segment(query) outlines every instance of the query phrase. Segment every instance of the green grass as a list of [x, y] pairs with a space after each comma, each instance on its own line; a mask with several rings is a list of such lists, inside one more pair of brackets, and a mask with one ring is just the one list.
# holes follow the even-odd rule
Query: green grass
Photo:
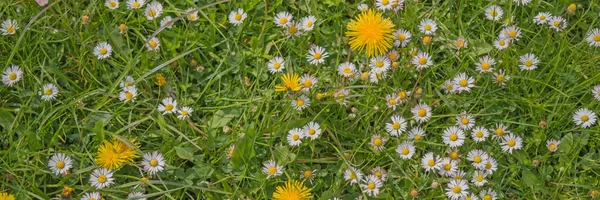
[[[75, 189], [71, 197], [78, 200], [85, 192], [98, 191], [107, 199], [124, 199], [132, 190], [142, 191], [151, 199], [214, 199], [237, 198], [270, 199], [276, 187], [291, 179], [299, 180], [301, 169], [318, 169], [315, 180], [307, 185], [316, 199], [368, 197], [356, 186], [343, 179], [343, 171], [352, 165], [367, 174], [372, 167], [381, 166], [389, 172], [377, 199], [410, 199], [410, 189], [416, 189], [420, 199], [446, 198], [444, 193], [448, 179], [435, 173], [426, 173], [420, 165], [421, 158], [427, 151], [445, 157], [448, 146], [443, 143], [441, 136], [446, 128], [455, 125], [455, 117], [464, 110], [476, 117], [476, 125], [493, 128], [497, 122], [507, 125], [513, 133], [523, 138], [523, 149], [509, 154], [501, 150], [499, 142], [490, 138], [485, 143], [475, 143], [469, 138], [459, 150], [462, 157], [459, 167], [466, 172], [469, 182], [474, 169], [466, 159], [468, 151], [476, 148], [484, 150], [498, 161], [498, 170], [490, 176], [485, 187], [468, 186], [473, 193], [490, 188], [496, 191], [499, 199], [584, 199], [591, 190], [600, 190], [600, 129], [597, 123], [586, 130], [572, 122], [572, 115], [578, 108], [587, 108], [599, 114], [600, 104], [592, 95], [591, 89], [600, 83], [600, 50], [589, 46], [585, 39], [586, 32], [600, 26], [598, 1], [534, 0], [529, 6], [517, 6], [513, 1], [406, 1], [404, 10], [396, 14], [390, 11], [385, 13], [397, 27], [410, 30], [414, 37], [407, 48], [395, 48], [400, 54], [400, 67], [377, 84], [361, 81], [343, 80], [336, 71], [339, 64], [348, 60], [356, 64], [367, 64], [368, 58], [358, 51], [351, 52], [344, 34], [348, 21], [358, 14], [357, 5], [363, 2], [374, 8], [374, 2], [342, 0], [237, 0], [216, 2], [212, 0], [182, 0], [160, 1], [166, 10], [162, 15], [181, 16], [187, 8], [199, 8], [199, 21], [191, 22], [185, 18], [175, 23], [172, 29], [160, 30], [160, 19], [148, 21], [141, 10], [128, 10], [123, 0], [118, 10], [109, 10], [101, 0], [87, 1], [60, 0], [45, 10], [33, 1], [0, 1], [0, 20], [16, 19], [20, 27], [15, 35], [0, 36], [0, 70], [13, 63], [24, 69], [23, 79], [13, 87], [0, 85], [0, 191], [14, 194], [17, 199], [48, 199], [59, 196], [64, 185]], [[116, 184], [99, 191], [89, 184], [89, 174], [96, 168], [94, 160], [99, 143], [111, 137], [134, 138], [140, 143], [139, 152], [159, 151], [165, 155], [168, 166], [159, 176], [150, 177], [143, 172], [138, 160], [115, 171]], [[419, 102], [432, 105], [434, 116], [421, 126], [427, 132], [424, 141], [416, 142], [417, 152], [411, 160], [402, 160], [395, 151], [398, 144], [408, 140], [406, 133], [399, 137], [388, 137], [384, 127], [394, 113], [401, 115], [416, 125], [409, 109]], [[300, 93], [284, 94], [273, 90], [281, 75], [268, 73], [267, 62], [274, 56], [284, 56], [287, 72], [308, 73], [319, 78], [318, 87], [310, 92], [311, 106], [300, 112], [290, 106], [290, 98]], [[499, 5], [521, 30], [521, 39], [502, 52], [492, 46], [502, 27], [502, 23], [486, 20], [483, 10], [493, 4]], [[273, 16], [280, 11], [289, 11], [296, 20], [312, 14], [319, 20], [316, 29], [293, 39], [286, 38], [281, 29], [273, 24]], [[300, 128], [310, 121], [317, 121], [324, 131], [318, 140], [304, 140], [300, 147], [289, 146], [285, 138], [291, 128]], [[156, 110], [160, 100], [170, 95], [195, 110], [188, 121], [180, 121], [173, 115], [164, 115]], [[475, 70], [475, 63], [483, 54], [495, 58], [497, 63], [493, 68], [505, 70], [511, 77], [506, 86], [495, 86], [491, 73], [481, 74]], [[470, 93], [445, 94], [440, 86], [446, 81], [463, 71], [476, 79], [475, 87]], [[74, 159], [70, 176], [55, 176], [47, 166], [48, 159], [56, 153], [65, 153]], [[401, 88], [414, 91], [420, 88], [423, 92], [394, 111], [387, 108], [384, 97]], [[533, 16], [544, 11], [567, 19], [568, 27], [560, 32], [533, 23]], [[119, 84], [127, 75], [134, 76], [139, 94], [135, 102], [124, 103], [118, 100]], [[412, 46], [432, 55], [436, 65], [421, 71], [409, 67]], [[434, 19], [439, 26], [432, 45], [422, 45], [418, 29], [419, 21], [424, 18]], [[312, 43], [325, 48], [330, 55], [322, 66], [309, 65], [305, 58]], [[315, 93], [333, 93], [343, 88], [352, 90], [348, 108], [337, 104], [334, 98], [315, 99]], [[271, 159], [286, 167], [283, 175], [268, 179], [261, 171], [263, 162]], [[519, 56], [533, 52], [541, 62], [535, 71], [519, 70]], [[45, 83], [54, 83], [61, 90], [56, 100], [49, 102], [42, 101], [38, 93]], [[113, 46], [113, 54], [108, 60], [97, 60], [93, 54], [94, 46], [104, 40]], [[249, 16], [240, 27], [227, 24], [227, 14], [236, 8], [243, 8]], [[368, 144], [373, 134], [387, 135], [388, 139], [383, 152], [377, 152]], [[160, 52], [149, 52], [142, 44], [154, 33], [161, 41]], [[457, 52], [452, 43], [459, 35], [468, 39], [468, 49]], [[561, 140], [558, 151], [553, 153], [546, 148], [546, 140]], [[163, 87], [155, 85], [157, 74], [163, 74], [168, 84]], [[566, 8], [571, 3], [578, 5], [575, 13], [567, 15]], [[122, 22], [128, 26], [127, 34], [120, 34], [118, 28]], [[226, 155], [231, 144], [237, 145], [230, 160]], [[149, 177], [148, 187], [139, 187], [142, 177]], [[83, 26], [80, 18], [88, 15], [92, 22]], [[86, 105], [77, 106], [79, 100]]]

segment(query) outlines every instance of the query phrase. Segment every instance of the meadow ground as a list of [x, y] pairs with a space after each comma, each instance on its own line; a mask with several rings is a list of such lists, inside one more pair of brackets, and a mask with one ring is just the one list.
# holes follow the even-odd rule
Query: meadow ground
[[600, 129], [595, 115], [600, 111], [600, 3], [596, 0], [462, 0], [458, 1], [332, 0], [84, 0], [1, 0], [0, 5], [0, 68], [3, 74], [0, 91], [0, 200], [26, 199], [364, 199], [582, 199], [598, 197], [600, 189]]

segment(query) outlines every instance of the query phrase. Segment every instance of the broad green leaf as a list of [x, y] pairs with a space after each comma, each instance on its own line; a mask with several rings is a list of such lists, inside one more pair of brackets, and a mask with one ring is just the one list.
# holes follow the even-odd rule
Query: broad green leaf
[[193, 156], [194, 158], [193, 152], [192, 152], [185, 148], [178, 147], [174, 147], [175, 150], [177, 154], [180, 158], [188, 160], [193, 161]]

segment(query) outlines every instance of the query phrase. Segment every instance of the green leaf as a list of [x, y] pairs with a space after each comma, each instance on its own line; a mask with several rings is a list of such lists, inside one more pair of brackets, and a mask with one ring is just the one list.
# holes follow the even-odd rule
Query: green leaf
[[105, 138], [104, 129], [103, 125], [104, 127], [103, 121], [96, 121], [95, 126], [93, 130], [93, 131], [96, 135], [96, 138], [99, 143], [103, 142]]
[[[536, 175], [535, 175], [528, 169], [523, 169], [522, 172], [522, 181], [527, 185], [532, 186], [536, 186], [540, 184], [540, 180], [538, 179]], [[532, 187], [535, 188], [537, 187]]]
[[295, 160], [296, 156], [296, 154], [290, 152], [288, 148], [288, 146], [279, 146], [281, 147], [277, 147], [275, 151], [275, 158], [278, 164], [282, 165], [286, 165], [293, 162]]
[[174, 147], [175, 150], [179, 158], [185, 159], [188, 160], [193, 161], [193, 156], [194, 158], [193, 152], [192, 152], [187, 149], [179, 147]]
[[1, 111], [0, 109], [0, 126], [7, 130], [11, 130], [12, 128], [11, 126], [14, 120], [14, 118], [13, 114], [6, 110], [2, 109]]
[[214, 129], [215, 128], [219, 128], [224, 126], [228, 124], [227, 123], [233, 119], [234, 115], [229, 114], [225, 114], [222, 110], [218, 110], [220, 111], [215, 112], [212, 119], [209, 124], [210, 124], [210, 127]]

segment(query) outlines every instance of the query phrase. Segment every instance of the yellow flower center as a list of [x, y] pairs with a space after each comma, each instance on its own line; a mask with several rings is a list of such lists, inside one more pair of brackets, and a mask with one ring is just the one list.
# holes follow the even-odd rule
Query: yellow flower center
[[410, 152], [408, 148], [403, 148], [401, 152], [403, 155], [408, 155]]
[[388, 56], [390, 60], [396, 60], [398, 57], [398, 55], [394, 53], [393, 53]]
[[312, 27], [313, 26], [313, 22], [312, 21], [308, 21], [306, 24], [307, 27]]
[[125, 98], [128, 99], [132, 99], [133, 97], [133, 93], [129, 92], [126, 92], [125, 94]]
[[456, 42], [457, 46], [458, 47], [463, 47], [464, 45], [464, 40], [459, 40]]
[[374, 145], [378, 147], [382, 145], [383, 141], [382, 139], [378, 138], [376, 138], [373, 142]]
[[461, 123], [464, 125], [467, 125], [469, 123], [469, 119], [465, 117], [461, 119]]
[[315, 60], [316, 59], [320, 59], [322, 56], [320, 52], [315, 52], [313, 56]]
[[483, 132], [482, 131], [478, 131], [474, 134], [479, 138], [483, 137]]
[[421, 65], [425, 65], [427, 63], [427, 59], [425, 57], [421, 57], [420, 59], [419, 57], [419, 64]]
[[235, 19], [236, 21], [240, 21], [242, 19], [242, 15], [240, 13], [236, 13], [235, 15]]
[[188, 115], [188, 111], [185, 111], [185, 110], [181, 112], [181, 116], [187, 116]]
[[454, 151], [450, 153], [450, 158], [455, 160], [458, 159], [459, 155], [458, 152]]
[[125, 86], [129, 86], [133, 85], [133, 82], [125, 82]]
[[421, 138], [421, 136], [419, 135], [415, 135], [414, 138], [414, 140], [420, 140]]
[[496, 76], [496, 81], [499, 82], [503, 82], [504, 80], [504, 75], [500, 74]]
[[300, 99], [299, 98], [296, 102], [298, 106], [303, 106], [305, 102], [303, 101], [305, 100]]
[[589, 116], [585, 115], [584, 114], [581, 118], [582, 122], [583, 120], [584, 122], [589, 120]]
[[381, 79], [383, 75], [382, 73], [376, 73], [376, 75], [377, 79]]
[[504, 134], [504, 130], [501, 128], [497, 128], [495, 131], [497, 136], [502, 136]]
[[435, 164], [435, 160], [432, 159], [428, 161], [428, 165], [431, 167], [433, 167]]
[[533, 61], [531, 60], [526, 60], [525, 63], [526, 66], [529, 67], [533, 65]]
[[508, 34], [509, 37], [514, 38], [517, 36], [517, 32], [513, 30], [510, 30]]
[[466, 87], [468, 83], [466, 79], [463, 79], [459, 81], [460, 86], [465, 87]]
[[369, 77], [369, 73], [368, 72], [365, 72], [361, 73], [361, 77], [360, 75], [361, 80], [367, 80]]
[[456, 175], [455, 178], [455, 180], [462, 180], [462, 176], [458, 175]]
[[270, 167], [267, 171], [267, 172], [269, 175], [273, 175], [277, 173], [277, 169], [274, 167]]
[[392, 125], [392, 127], [394, 130], [398, 130], [401, 126], [400, 123], [396, 122], [395, 121]]
[[481, 157], [480, 156], [476, 156], [473, 158], [473, 162], [478, 163], [482, 162], [481, 161]]
[[595, 35], [593, 38], [594, 41], [599, 42], [600, 42], [600, 35]]
[[298, 141], [300, 139], [300, 135], [296, 134], [294, 136], [293, 134], [293, 139], [294, 141]]
[[492, 164], [489, 162], [485, 164], [485, 168], [487, 169], [491, 169], [492, 168]]
[[552, 143], [552, 144], [549, 145], [549, 149], [551, 150], [555, 150], [556, 149], [556, 145]]
[[406, 99], [407, 95], [408, 94], [404, 91], [400, 91], [399, 93], [398, 91], [398, 96], [401, 97], [399, 98], [403, 100]]
[[95, 198], [91, 197], [90, 196], [89, 200], [97, 200]]
[[156, 159], [152, 159], [153, 160], [150, 160], [149, 164], [151, 165], [149, 166], [156, 167], [158, 165], [158, 161]]
[[476, 179], [478, 183], [479, 182], [482, 182], [483, 180], [483, 176], [482, 175], [478, 175]]
[[56, 163], [56, 167], [59, 169], [63, 169], [65, 167], [65, 163], [63, 161], [59, 161]]
[[455, 193], [460, 193], [462, 189], [461, 187], [457, 185], [458, 186], [454, 186], [453, 191]]
[[572, 12], [576, 10], [576, 4], [570, 4], [568, 7], [568, 11], [571, 12]]
[[426, 24], [428, 25], [425, 25], [424, 29], [428, 31], [430, 31], [432, 27], [430, 24]]
[[443, 168], [446, 170], [450, 170], [451, 168], [451, 164], [446, 163], [446, 164], [443, 165]]
[[308, 170], [305, 170], [303, 174], [303, 176], [307, 179], [313, 178], [312, 177], [313, 174], [312, 171]]
[[357, 178], [355, 173], [353, 172], [352, 171], [349, 175], [350, 179], [356, 179]]
[[155, 10], [151, 9], [150, 11], [149, 9], [148, 16], [153, 17], [154, 17], [158, 14], [157, 13]]
[[112, 7], [116, 7], [117, 3], [116, 5], [116, 2], [112, 1], [109, 3], [109, 7], [114, 8]]
[[165, 110], [167, 111], [171, 111], [174, 107], [172, 104], [168, 104], [165, 106]]
[[152, 42], [151, 40], [149, 44], [151, 48], [157, 48], [155, 47], [159, 44], [157, 42], [153, 40]]
[[402, 41], [405, 40], [406, 37], [405, 34], [399, 34], [397, 37], [397, 39]]
[[103, 55], [107, 54], [108, 50], [105, 48], [101, 48], [99, 51], [99, 53]]
[[377, 67], [380, 68], [384, 66], [384, 62], [382, 61], [377, 61], [376, 64]]
[[516, 141], [511, 139], [511, 141], [510, 139], [507, 143], [507, 145], [511, 147], [515, 146], [516, 142]]
[[273, 65], [274, 70], [275, 69], [279, 69], [281, 65], [279, 62], [275, 62]]
[[98, 182], [103, 183], [105, 183], [107, 181], [107, 177], [104, 175], [102, 175], [98, 177]]
[[509, 18], [508, 17], [505, 21], [506, 24], [510, 24], [511, 23], [511, 19]]
[[545, 20], [546, 18], [546, 16], [544, 15], [542, 15], [538, 18], [541, 20]]
[[132, 6], [134, 8], [139, 8], [141, 5], [139, 2], [135, 1]]
[[317, 99], [322, 99], [324, 95], [321, 93], [317, 93], [316, 96]]
[[487, 194], [486, 194], [483, 199], [486, 200], [492, 200], [492, 199], [491, 195]]
[[342, 71], [346, 74], [347, 74], [351, 73], [351, 69], [350, 68], [346, 68]]
[[8, 26], [6, 30], [7, 30], [8, 33], [14, 33], [15, 31], [15, 29], [13, 25], [9, 25], [11, 26]]
[[279, 23], [282, 24], [287, 24], [288, 20], [287, 18], [283, 17], [284, 18], [280, 18]]
[[452, 133], [451, 135], [450, 133], [449, 139], [452, 141], [456, 141], [458, 139], [458, 135], [456, 133]]
[[446, 87], [447, 90], [452, 90], [453, 88], [453, 84], [447, 84]]
[[310, 128], [308, 132], [310, 136], [311, 135], [314, 135], [316, 132], [316, 130], [312, 128]]
[[11, 80], [15, 80], [17, 78], [17, 74], [15, 72], [11, 72], [9, 75], [9, 79]]
[[389, 102], [390, 105], [394, 105], [398, 103], [397, 102], [395, 99], [390, 99]]
[[426, 45], [431, 43], [432, 37], [428, 36], [424, 36], [426, 37], [423, 37], [423, 43], [426, 44]]
[[312, 86], [312, 81], [307, 79], [308, 80], [303, 81], [305, 82], [303, 83], [306, 88], [308, 88]]
[[417, 111], [419, 112], [417, 113], [419, 117], [425, 117], [427, 113], [427, 111], [423, 108], [421, 108]]
[[381, 171], [376, 171], [374, 174], [374, 176], [381, 178], [383, 175]]
[[481, 68], [485, 70], [488, 70], [491, 66], [489, 62], [484, 62], [481, 64]]
[[46, 89], [45, 91], [45, 95], [51, 95], [53, 93], [52, 89]]
[[291, 34], [296, 34], [297, 32], [298, 31], [296, 26], [293, 25], [288, 28], [288, 32]]
[[555, 23], [553, 23], [555, 27], [556, 27], [560, 26], [561, 22], [562, 21], [557, 20], [555, 21], [553, 22]]
[[496, 17], [498, 14], [498, 12], [494, 9], [493, 8], [490, 12], [490, 15], [494, 17]]
[[373, 182], [369, 182], [368, 184], [368, 188], [372, 190], [373, 189], [375, 189], [375, 184]]
[[189, 14], [188, 17], [189, 19], [194, 20], [196, 19], [196, 15], [194, 14]]
[[505, 44], [505, 40], [500, 40], [499, 43], [500, 46], [504, 46]]

